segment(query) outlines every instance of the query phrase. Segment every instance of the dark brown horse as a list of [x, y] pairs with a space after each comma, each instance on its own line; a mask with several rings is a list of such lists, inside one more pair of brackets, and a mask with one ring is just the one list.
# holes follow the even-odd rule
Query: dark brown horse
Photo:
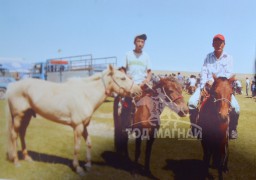
[[[141, 151], [141, 143], [143, 139], [147, 141], [146, 147], [145, 162], [145, 172], [150, 174], [150, 159], [152, 147], [154, 141], [156, 137], [156, 133], [159, 127], [160, 120], [160, 116], [165, 106], [167, 106], [176, 112], [180, 116], [186, 116], [188, 113], [188, 108], [186, 103], [182, 95], [182, 88], [179, 82], [175, 78], [171, 77], [161, 78], [159, 81], [155, 82], [152, 88], [152, 91], [148, 93], [148, 92], [144, 93], [136, 102], [136, 110], [134, 114], [133, 119], [129, 127], [131, 132], [135, 133], [136, 142], [135, 155], [135, 163], [138, 164]], [[125, 142], [125, 154], [129, 155], [128, 154], [127, 147], [127, 142]], [[115, 124], [118, 125], [117, 113], [118, 111], [116, 110]], [[128, 113], [123, 116], [130, 116], [130, 114]], [[119, 130], [116, 130], [117, 135]]]
[[228, 171], [228, 150], [229, 130], [229, 126], [231, 106], [232, 84], [234, 80], [234, 75], [229, 79], [222, 77], [218, 78], [213, 74], [214, 82], [211, 88], [209, 97], [205, 100], [204, 104], [201, 108], [199, 114], [199, 124], [202, 128], [202, 139], [201, 141], [203, 149], [204, 154], [203, 159], [207, 167], [211, 166], [210, 165], [210, 161], [212, 160], [213, 167], [218, 168], [219, 179], [223, 179], [223, 172]]

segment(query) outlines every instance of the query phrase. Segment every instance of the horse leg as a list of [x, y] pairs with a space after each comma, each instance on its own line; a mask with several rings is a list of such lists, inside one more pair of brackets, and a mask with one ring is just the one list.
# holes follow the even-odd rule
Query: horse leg
[[203, 160], [205, 167], [205, 171], [208, 177], [209, 176], [210, 178], [211, 174], [210, 176], [209, 171], [210, 162], [211, 154], [209, 148], [207, 144], [207, 141], [206, 143], [203, 139], [201, 142], [203, 149]]
[[133, 170], [132, 174], [136, 174], [136, 171], [137, 173], [140, 169], [141, 168], [139, 164], [139, 160], [141, 152], [141, 144], [142, 140], [140, 135], [139, 137], [137, 132], [134, 133], [136, 133], [135, 146], [135, 158], [133, 166]]
[[218, 178], [219, 180], [223, 180], [223, 171], [222, 167], [218, 167]]
[[78, 174], [82, 176], [86, 175], [85, 174], [85, 173], [82, 167], [80, 167], [78, 159], [80, 149], [81, 145], [81, 137], [84, 130], [84, 125], [82, 124], [80, 124], [75, 127], [74, 128], [74, 153], [73, 166]]
[[146, 148], [145, 161], [145, 169], [148, 174], [151, 174], [150, 167], [150, 160], [152, 148], [152, 146], [154, 142], [155, 138], [152, 136], [149, 137], [151, 138], [147, 140]]
[[224, 164], [223, 167], [224, 165], [223, 170], [224, 172], [228, 172], [229, 171], [228, 167], [228, 163], [229, 153], [228, 144], [227, 147], [227, 152], [226, 152], [223, 164]]
[[135, 136], [138, 137], [136, 139], [135, 154], [135, 163], [138, 163], [141, 152], [141, 143], [142, 141], [140, 135], [139, 137]]
[[113, 110], [114, 120], [114, 141], [115, 149], [117, 153], [121, 153], [121, 141], [122, 131], [121, 124], [121, 120], [120, 116], [122, 111], [121, 101], [121, 97], [119, 96], [117, 96], [114, 100]]
[[31, 119], [32, 115], [34, 115], [34, 112], [31, 110], [27, 110], [29, 111], [26, 111], [21, 124], [19, 132], [20, 136], [21, 144], [22, 148], [22, 152], [24, 160], [28, 161], [32, 161], [32, 159], [28, 154], [26, 147], [25, 138], [26, 130], [28, 126]]
[[8, 122], [11, 123], [9, 131], [10, 132], [9, 139], [8, 156], [9, 159], [14, 162], [15, 166], [20, 166], [18, 159], [17, 146], [17, 140], [19, 132], [20, 125], [22, 120], [23, 113], [22, 113], [18, 115], [14, 117], [13, 116], [12, 122]]
[[84, 130], [82, 136], [83, 134], [84, 139], [86, 142], [87, 149], [86, 152], [86, 162], [85, 166], [87, 169], [91, 168], [91, 150], [92, 146], [91, 144], [91, 140], [86, 127], [84, 127]]

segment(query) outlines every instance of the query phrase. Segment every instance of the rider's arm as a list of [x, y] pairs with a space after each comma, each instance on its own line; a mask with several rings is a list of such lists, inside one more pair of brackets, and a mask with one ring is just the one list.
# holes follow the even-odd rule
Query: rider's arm
[[225, 73], [224, 77], [230, 78], [233, 74], [233, 60], [232, 56], [228, 55], [227, 58], [227, 59], [226, 63], [224, 67], [225, 67]]
[[146, 81], [147, 83], [150, 82], [150, 81], [152, 77], [152, 73], [151, 69], [148, 69], [147, 72], [147, 76]]
[[204, 61], [203, 68], [202, 66], [201, 72], [200, 87], [201, 91], [203, 89], [208, 79], [208, 73], [207, 62], [206, 64], [207, 60], [207, 57]]
[[150, 58], [146, 53], [147, 59], [147, 64], [146, 62], [147, 66], [146, 67], [147, 71], [146, 69], [147, 73], [146, 78], [143, 83], [143, 84], [148, 83], [150, 82], [152, 77], [151, 64]]

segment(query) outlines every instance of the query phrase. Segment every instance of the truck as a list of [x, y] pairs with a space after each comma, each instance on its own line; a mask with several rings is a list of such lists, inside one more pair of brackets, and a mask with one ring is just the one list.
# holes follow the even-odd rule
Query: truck
[[31, 77], [45, 80], [55, 82], [65, 82], [68, 78], [73, 77], [87, 77], [93, 75], [94, 73], [101, 72], [107, 68], [109, 64], [116, 66], [117, 62], [117, 58], [114, 56], [111, 57], [93, 58], [91, 54], [86, 54], [88, 55], [68, 56], [70, 57], [52, 58], [48, 59], [44, 62], [41, 62], [35, 63], [32, 69]]
[[9, 84], [16, 81], [13, 77], [9, 76], [0, 76], [0, 100], [1, 100], [5, 98], [6, 91]]

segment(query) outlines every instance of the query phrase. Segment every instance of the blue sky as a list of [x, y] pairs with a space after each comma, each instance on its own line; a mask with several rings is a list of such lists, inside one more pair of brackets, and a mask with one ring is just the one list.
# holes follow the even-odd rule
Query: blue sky
[[[53, 57], [91, 54], [95, 57], [117, 56], [118, 60], [118, 66], [121, 66], [124, 60], [126, 52], [134, 48], [133, 41], [135, 35], [145, 32], [148, 36], [144, 50], [151, 56], [152, 70], [189, 71], [200, 71], [202, 65], [206, 54], [213, 51], [212, 44], [212, 39], [215, 34], [222, 33], [226, 39], [226, 44], [225, 51], [232, 55], [234, 59], [234, 71], [237, 73], [255, 73], [256, 41], [256, 0], [246, 0], [242, 1], [234, 0], [217, 0], [213, 1], [199, 0], [187, 1], [189, 0], [25, 0], [21, 1], [15, 0], [0, 0], [0, 59], [9, 58], [10, 60], [20, 58], [27, 62], [40, 62]], [[58, 49], [62, 50], [59, 55]]]

